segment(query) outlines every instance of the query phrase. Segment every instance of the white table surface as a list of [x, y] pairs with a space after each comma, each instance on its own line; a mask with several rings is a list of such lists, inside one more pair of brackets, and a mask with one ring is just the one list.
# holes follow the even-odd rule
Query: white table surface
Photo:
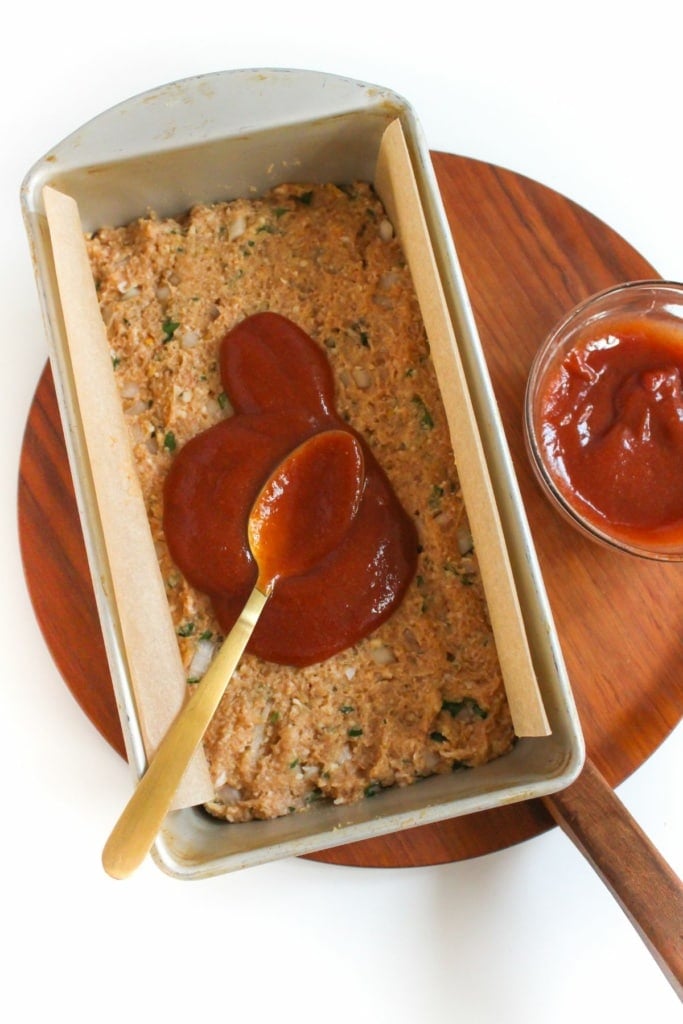
[[[79, 125], [118, 100], [173, 79], [229, 67], [277, 66], [321, 69], [392, 87], [418, 110], [430, 147], [488, 160], [533, 177], [576, 200], [627, 238], [666, 277], [683, 279], [683, 206], [680, 33], [676, 33], [677, 0], [638, 5], [579, 0], [563, 6], [528, 0], [443, 5], [429, 0], [407, 7], [364, 2], [233, 5], [223, 3], [86, 5], [66, 1], [16, 9], [16, 31], [5, 32], [2, 65], [2, 319], [5, 385], [2, 417], [0, 774], [2, 798], [0, 905], [4, 942], [0, 1016], [7, 1021], [205, 1021], [211, 1019], [292, 1022], [498, 1022], [681, 1021], [679, 1001], [620, 909], [568, 839], [557, 830], [508, 850], [464, 863], [422, 869], [360, 870], [293, 859], [202, 882], [183, 883], [167, 878], [149, 861], [128, 882], [113, 882], [100, 869], [100, 847], [132, 787], [127, 768], [90, 725], [64, 686], [43, 643], [25, 587], [17, 544], [16, 479], [23, 426], [47, 351], [18, 201], [20, 179], [37, 158]], [[624, 802], [679, 874], [683, 863], [683, 733], [680, 727], [618, 791]]]

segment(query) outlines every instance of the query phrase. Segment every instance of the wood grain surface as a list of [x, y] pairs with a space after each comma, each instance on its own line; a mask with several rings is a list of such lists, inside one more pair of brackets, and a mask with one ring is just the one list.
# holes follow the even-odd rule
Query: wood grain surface
[[[655, 563], [604, 549], [579, 535], [554, 512], [538, 490], [524, 452], [522, 414], [524, 388], [533, 354], [550, 328], [572, 305], [594, 292], [619, 282], [657, 276], [655, 270], [613, 230], [565, 197], [521, 175], [481, 162], [444, 153], [433, 153], [434, 166], [470, 296], [543, 571], [591, 761], [611, 786], [619, 784], [650, 755], [680, 720], [683, 710], [683, 565]], [[94, 600], [50, 369], [44, 368], [27, 421], [21, 456], [18, 501], [19, 534], [24, 568], [37, 619], [57, 667], [82, 709], [110, 744], [123, 755], [123, 741]], [[319, 861], [360, 866], [394, 867], [444, 863], [488, 853], [532, 837], [553, 826], [553, 819], [541, 801], [528, 801], [310, 855]]]
[[552, 816], [592, 866], [622, 908], [679, 997], [683, 1001], [683, 884], [622, 803], [589, 758], [578, 779], [563, 790], [544, 799]]

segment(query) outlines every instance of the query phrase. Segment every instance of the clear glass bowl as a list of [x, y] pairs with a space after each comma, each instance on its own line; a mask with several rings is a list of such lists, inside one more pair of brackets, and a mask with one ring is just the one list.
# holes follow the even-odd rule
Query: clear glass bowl
[[[656, 359], [646, 372], [652, 389], [644, 394], [641, 385], [639, 401], [647, 411], [639, 418], [635, 441], [644, 451], [643, 438], [664, 437], [659, 427], [648, 435], [650, 419], [649, 401], [653, 418], [668, 402], [669, 414], [680, 419], [680, 432], [674, 422], [673, 436], [680, 434], [680, 447], [663, 440], [657, 454], [655, 478], [675, 483], [678, 477], [682, 479], [680, 511], [657, 524], [637, 524], [639, 512], [654, 501], [655, 488], [632, 469], [633, 461], [623, 462], [619, 445], [602, 448], [599, 484], [605, 504], [594, 501], [572, 476], [572, 463], [556, 445], [558, 417], [547, 400], [551, 387], [562, 401], [563, 387], [577, 393], [576, 379], [588, 380], [594, 372], [577, 353], [590, 352], [589, 361], [595, 360], [597, 350], [617, 347], [599, 338], [618, 337], [618, 326], [628, 324], [632, 335], [665, 340], [670, 370], [677, 366], [683, 379], [683, 284], [654, 280], [630, 282], [608, 289], [577, 305], [554, 327], [537, 352], [529, 374], [525, 400], [524, 423], [527, 452], [541, 488], [558, 511], [584, 534], [604, 545], [647, 558], [669, 561], [683, 561], [683, 399], [673, 400], [670, 383], [666, 395], [652, 384], [652, 374], [662, 374]], [[601, 446], [589, 447], [599, 435], [593, 404], [587, 390], [584, 406], [573, 411], [576, 446], [582, 451], [573, 464], [586, 466], [586, 459]], [[625, 407], [621, 397], [611, 396], [610, 427], [601, 422], [602, 436], [613, 428], [629, 439], [620, 444], [633, 447], [633, 416], [626, 427], [619, 419]], [[618, 451], [610, 465], [608, 452]], [[583, 428], [590, 439], [577, 437]], [[586, 349], [587, 338], [593, 339], [593, 347]], [[619, 515], [610, 514], [618, 503]], [[574, 383], [566, 383], [574, 373]]]

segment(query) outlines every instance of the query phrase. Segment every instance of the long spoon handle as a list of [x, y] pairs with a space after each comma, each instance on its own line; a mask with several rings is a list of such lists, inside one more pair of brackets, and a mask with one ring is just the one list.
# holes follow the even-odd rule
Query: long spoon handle
[[152, 760], [115, 826], [103, 850], [102, 862], [106, 872], [114, 878], [126, 878], [140, 865], [149, 851], [160, 829], [188, 763], [204, 734], [257, 623], [268, 597], [260, 589], [254, 588], [239, 618], [226, 638], [206, 673], [162, 740]]

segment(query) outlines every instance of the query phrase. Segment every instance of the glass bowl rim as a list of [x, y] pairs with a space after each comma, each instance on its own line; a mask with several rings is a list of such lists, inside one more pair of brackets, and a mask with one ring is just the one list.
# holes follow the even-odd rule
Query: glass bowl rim
[[[572, 325], [583, 320], [593, 307], [610, 298], [642, 291], [655, 290], [679, 294], [683, 306], [683, 282], [660, 278], [643, 278], [617, 284], [593, 293], [573, 306], [560, 318], [546, 335], [535, 353], [528, 372], [524, 397], [524, 438], [528, 459], [544, 494], [554, 508], [582, 534], [605, 547], [650, 560], [674, 562], [683, 561], [683, 540], [678, 547], [638, 545], [611, 534], [585, 519], [555, 485], [542, 456], [534, 423], [533, 404], [542, 373], [559, 337], [571, 329]], [[680, 319], [683, 326], [683, 311]]]

